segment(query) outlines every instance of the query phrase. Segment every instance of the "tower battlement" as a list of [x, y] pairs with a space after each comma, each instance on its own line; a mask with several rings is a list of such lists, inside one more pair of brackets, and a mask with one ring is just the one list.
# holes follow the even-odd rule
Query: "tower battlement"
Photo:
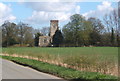
[[60, 22], [57, 20], [50, 20], [50, 22]]

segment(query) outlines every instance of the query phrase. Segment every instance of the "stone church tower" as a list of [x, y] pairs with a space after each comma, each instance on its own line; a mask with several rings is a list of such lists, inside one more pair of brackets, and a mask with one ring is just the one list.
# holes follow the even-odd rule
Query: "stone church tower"
[[54, 37], [53, 36], [58, 28], [58, 20], [51, 20], [50, 23], [50, 37]]
[[39, 45], [40, 47], [51, 46], [53, 36], [58, 28], [59, 28], [58, 25], [58, 20], [50, 20], [50, 32], [49, 36], [40, 36], [39, 39]]

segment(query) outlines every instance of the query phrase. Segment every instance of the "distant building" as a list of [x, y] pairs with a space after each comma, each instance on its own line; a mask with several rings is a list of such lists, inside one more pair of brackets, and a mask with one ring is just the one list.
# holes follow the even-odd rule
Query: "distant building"
[[39, 46], [42, 47], [51, 46], [53, 36], [58, 28], [59, 28], [58, 25], [58, 20], [50, 20], [50, 32], [49, 36], [40, 36], [39, 39]]

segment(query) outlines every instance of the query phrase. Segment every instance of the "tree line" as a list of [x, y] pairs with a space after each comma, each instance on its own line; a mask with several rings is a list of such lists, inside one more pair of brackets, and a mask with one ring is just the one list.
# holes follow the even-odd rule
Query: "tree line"
[[20, 44], [18, 45], [23, 46], [26, 44], [28, 44], [28, 46], [33, 46], [34, 39], [33, 34], [33, 28], [31, 27], [27, 24], [20, 22], [18, 24], [12, 23], [8, 21], [5, 21], [4, 24], [2, 24], [1, 28], [2, 26], [2, 45], [3, 47], [12, 46], [16, 44]]
[[[62, 44], [60, 43], [62, 46], [68, 46], [72, 47], [71, 46], [75, 47], [82, 46], [120, 46], [120, 37], [118, 25], [119, 25], [118, 22], [118, 11], [114, 9], [114, 10], [109, 13], [110, 14], [104, 14], [106, 15], [102, 18], [101, 16], [101, 19], [96, 18], [92, 17], [91, 17], [87, 19], [83, 16], [79, 14], [75, 14], [70, 17], [70, 21], [62, 28], [63, 40], [62, 37], [60, 37], [63, 42]], [[56, 41], [58, 41], [57, 39]]]
[[[70, 21], [62, 27], [62, 30], [59, 30], [59, 29], [56, 31], [54, 37], [53, 35], [53, 40], [52, 44], [55, 46], [75, 46], [75, 47], [82, 46], [119, 46], [120, 39], [118, 27], [118, 14], [117, 10], [114, 10], [110, 13], [105, 15], [102, 19], [103, 20], [96, 18], [92, 17], [87, 19], [83, 16], [79, 14], [75, 14], [70, 17]], [[22, 22], [17, 23], [19, 24], [12, 23], [8, 21], [1, 25], [2, 31], [2, 46], [6, 47], [15, 45], [22, 46], [38, 46], [39, 40], [39, 36], [45, 35], [49, 35], [49, 27], [43, 27], [43, 28], [39, 30], [40, 29], [34, 29], [29, 25]]]

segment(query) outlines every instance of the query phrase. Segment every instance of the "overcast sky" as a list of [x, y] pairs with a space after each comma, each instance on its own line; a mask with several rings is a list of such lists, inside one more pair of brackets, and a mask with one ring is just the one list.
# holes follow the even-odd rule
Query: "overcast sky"
[[25, 22], [29, 24], [35, 28], [41, 28], [39, 27], [49, 26], [49, 21], [55, 19], [59, 20], [59, 26], [61, 27], [69, 21], [70, 16], [77, 13], [78, 14], [80, 14], [86, 17], [86, 18], [91, 17], [101, 17], [105, 14], [108, 13], [116, 7], [117, 9], [117, 2], [113, 2], [104, 1], [100, 2], [0, 2], [0, 25], [6, 20], [7, 20], [18, 23], [20, 21], [21, 21]]

